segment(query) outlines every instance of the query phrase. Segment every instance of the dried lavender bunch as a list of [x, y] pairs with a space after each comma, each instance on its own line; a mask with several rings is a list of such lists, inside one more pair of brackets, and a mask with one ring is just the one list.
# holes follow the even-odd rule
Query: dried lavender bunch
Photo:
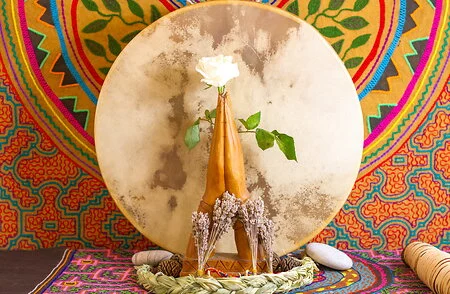
[[272, 264], [273, 258], [273, 252], [274, 230], [274, 225], [273, 221], [265, 217], [263, 217], [263, 219], [259, 228], [259, 238], [262, 245], [264, 249], [266, 257], [266, 262], [269, 273], [273, 273], [273, 268]]
[[222, 194], [221, 198], [216, 200], [213, 211], [211, 232], [209, 236], [208, 244], [208, 248], [206, 252], [206, 260], [208, 260], [214, 249], [217, 242], [231, 227], [234, 223], [236, 219], [236, 215], [238, 210], [241, 205], [241, 201], [227, 191]]
[[264, 203], [260, 196], [259, 198], [249, 200], [244, 204], [240, 208], [238, 214], [241, 221], [247, 234], [248, 239], [250, 246], [252, 257], [252, 263], [253, 271], [256, 275], [257, 271], [257, 265], [258, 243], [258, 234], [259, 228], [262, 224], [264, 209]]
[[192, 215], [193, 234], [195, 245], [197, 249], [198, 261], [198, 272], [201, 276], [204, 271], [204, 267], [207, 261], [206, 254], [208, 248], [208, 244], [209, 232], [210, 221], [209, 217], [207, 213], [199, 212], [193, 212]]

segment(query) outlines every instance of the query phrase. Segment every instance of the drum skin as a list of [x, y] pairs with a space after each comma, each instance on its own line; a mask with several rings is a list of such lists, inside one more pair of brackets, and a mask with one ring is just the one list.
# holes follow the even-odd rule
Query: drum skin
[[[139, 231], [161, 247], [177, 253], [185, 253], [191, 229], [191, 213], [196, 210], [204, 193], [211, 135], [211, 128], [202, 122], [201, 142], [190, 151], [184, 145], [184, 132], [207, 109], [214, 109], [218, 92], [214, 88], [206, 89], [194, 67], [201, 57], [221, 54], [233, 56], [239, 67], [240, 76], [227, 84], [235, 118], [245, 118], [261, 110], [261, 127], [270, 131], [274, 130], [291, 135], [295, 141], [298, 162], [287, 160], [277, 147], [263, 151], [257, 146], [254, 134], [240, 134], [245, 161], [248, 191], [253, 195], [264, 197], [268, 216], [275, 222], [275, 252], [281, 255], [296, 249], [311, 239], [331, 221], [347, 199], [358, 173], [363, 147], [363, 126], [361, 110], [355, 89], [350, 76], [335, 52], [314, 28], [297, 18], [279, 9], [252, 2], [215, 1], [189, 6], [167, 15], [145, 29], [129, 43], [116, 60], [105, 81], [100, 96], [95, 119], [95, 142], [100, 168], [109, 191], [123, 213]], [[218, 243], [217, 252], [232, 253], [236, 251], [232, 231]]]

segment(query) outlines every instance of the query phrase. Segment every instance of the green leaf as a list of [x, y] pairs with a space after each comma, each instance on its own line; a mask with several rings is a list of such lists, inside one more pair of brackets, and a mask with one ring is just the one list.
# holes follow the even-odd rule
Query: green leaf
[[258, 146], [263, 150], [273, 147], [275, 139], [275, 135], [263, 129], [257, 128], [256, 131], [256, 138]]
[[260, 111], [256, 113], [247, 118], [246, 122], [247, 124], [247, 129], [250, 130], [254, 129], [259, 125], [261, 117], [261, 111]]
[[190, 150], [194, 148], [200, 141], [200, 129], [199, 125], [200, 121], [198, 120], [194, 122], [194, 124], [187, 129], [184, 140], [185, 144], [189, 149]]
[[331, 45], [338, 55], [341, 52], [344, 41], [344, 39], [342, 39], [336, 42]]
[[291, 3], [287, 6], [286, 10], [291, 13], [297, 15], [299, 15], [299, 9], [298, 0], [295, 0], [295, 1]]
[[93, 33], [98, 32], [102, 30], [106, 27], [109, 22], [109, 20], [101, 19], [99, 19], [92, 22], [85, 26], [82, 30], [82, 32], [87, 33]]
[[145, 17], [144, 16], [144, 12], [142, 8], [136, 1], [132, 0], [127, 0], [128, 4], [128, 6], [131, 12], [135, 15], [141, 18]]
[[349, 59], [344, 62], [345, 65], [348, 69], [357, 67], [363, 60], [363, 58], [361, 57], [354, 57]]
[[239, 119], [239, 121], [243, 124], [246, 129], [248, 129], [248, 126], [246, 120], [242, 119]]
[[330, 10], [337, 10], [341, 7], [344, 2], [344, 0], [330, 0], [328, 8]]
[[216, 118], [216, 109], [211, 110], [213, 111], [205, 110], [205, 117], [207, 120], [211, 120], [215, 118]]
[[359, 16], [353, 16], [346, 18], [339, 23], [344, 26], [346, 28], [352, 30], [358, 30], [368, 25], [368, 23], [363, 17]]
[[109, 67], [101, 67], [103, 68], [99, 68], [100, 72], [101, 72], [105, 75], [107, 75], [110, 69]]
[[85, 43], [90, 52], [97, 56], [101, 56], [102, 57], [106, 56], [106, 51], [104, 47], [102, 45], [95, 41], [88, 39], [84, 39]]
[[119, 44], [117, 40], [116, 40], [110, 35], [108, 35], [108, 47], [110, 51], [110, 52], [116, 56], [118, 56], [122, 49], [120, 44]]
[[82, 0], [83, 5], [90, 11], [98, 11], [98, 7], [96, 3], [92, 0]]
[[338, 37], [343, 35], [343, 33], [340, 29], [335, 26], [327, 26], [329, 27], [320, 28], [319, 31], [323, 36], [331, 38]]
[[356, 0], [356, 1], [353, 8], [354, 11], [360, 11], [368, 4], [369, 0]]
[[109, 10], [113, 12], [120, 12], [121, 10], [119, 3], [118, 4], [117, 0], [102, 0], [103, 3], [105, 7]]
[[308, 15], [311, 15], [316, 13], [319, 9], [321, 2], [320, 0], [310, 0], [309, 4], [308, 5]]
[[158, 9], [155, 5], [151, 5], [151, 22], [153, 22], [160, 18], [161, 16], [161, 14]]
[[288, 160], [293, 160], [297, 161], [294, 139], [291, 137], [285, 134], [278, 133], [277, 131], [273, 131], [276, 135], [276, 141], [279, 148], [284, 154]]
[[120, 41], [124, 43], [127, 43], [131, 41], [136, 35], [140, 33], [140, 30], [135, 30], [137, 31], [134, 31], [130, 33], [123, 37]]
[[352, 41], [350, 48], [357, 48], [365, 44], [366, 44], [369, 39], [371, 34], [367, 34], [359, 36]]
[[210, 117], [212, 118], [216, 118], [216, 108], [214, 109], [210, 112]]

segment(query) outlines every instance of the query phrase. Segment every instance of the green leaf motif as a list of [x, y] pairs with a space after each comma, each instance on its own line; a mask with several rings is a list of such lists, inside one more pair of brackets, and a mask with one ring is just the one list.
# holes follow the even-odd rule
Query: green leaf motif
[[110, 52], [116, 56], [118, 56], [122, 49], [121, 46], [115, 38], [110, 35], [108, 35], [108, 47], [110, 51]]
[[113, 12], [119, 12], [121, 11], [120, 4], [116, 1], [118, 0], [102, 0], [103, 3], [105, 7], [109, 10]]
[[155, 5], [151, 5], [151, 22], [153, 22], [160, 18], [161, 16], [161, 14], [158, 9]]
[[354, 57], [345, 61], [344, 63], [346, 67], [347, 68], [349, 69], [357, 67], [363, 60], [363, 58], [361, 57]]
[[98, 11], [98, 7], [96, 3], [92, 0], [82, 0], [83, 5], [90, 11]]
[[276, 137], [276, 141], [279, 148], [284, 154], [288, 160], [293, 160], [297, 161], [294, 139], [291, 137], [285, 134], [281, 134], [275, 131], [273, 131], [277, 133]]
[[106, 56], [106, 51], [104, 47], [102, 45], [95, 41], [88, 39], [84, 39], [85, 43], [90, 52], [97, 56], [101, 56], [102, 57]]
[[134, 31], [126, 35], [122, 38], [121, 39], [120, 41], [124, 43], [129, 43], [136, 35], [140, 33], [140, 30], [135, 30], [137, 31]]
[[310, 0], [309, 4], [308, 5], [308, 15], [311, 15], [316, 13], [319, 9], [321, 2], [320, 0]]
[[329, 27], [320, 28], [319, 31], [323, 36], [331, 38], [338, 37], [344, 35], [342, 31], [338, 28], [335, 26], [327, 26]]
[[200, 141], [200, 129], [199, 125], [200, 121], [198, 119], [194, 124], [187, 129], [184, 140], [185, 144], [188, 148], [190, 150], [194, 148]]
[[344, 1], [345, 0], [330, 0], [328, 8], [330, 10], [338, 10], [343, 5]]
[[299, 15], [299, 9], [298, 0], [295, 0], [295, 1], [291, 3], [287, 6], [286, 10], [291, 13], [297, 15]]
[[107, 75], [110, 69], [109, 67], [101, 67], [103, 68], [99, 68], [100, 72], [101, 72], [105, 75]]
[[363, 17], [359, 16], [353, 16], [346, 18], [339, 23], [344, 26], [346, 28], [352, 30], [358, 30], [368, 25], [368, 23]]
[[128, 4], [128, 6], [131, 12], [135, 15], [141, 18], [145, 17], [144, 16], [144, 12], [141, 6], [134, 0], [127, 0]]
[[366, 44], [369, 39], [371, 34], [367, 34], [359, 36], [352, 41], [350, 48], [357, 48], [365, 44]]
[[344, 39], [342, 39], [336, 42], [331, 45], [338, 55], [339, 53], [340, 55], [340, 51], [341, 52], [344, 41]]
[[99, 19], [97, 20], [95, 20], [87, 25], [83, 28], [82, 32], [87, 33], [93, 33], [98, 32], [102, 30], [106, 27], [109, 22], [109, 20]]
[[256, 138], [258, 146], [263, 150], [265, 150], [274, 146], [275, 136], [275, 135], [263, 129], [258, 128], [257, 130], [256, 128]]
[[356, 0], [356, 1], [353, 8], [354, 11], [360, 11], [364, 8], [365, 8], [369, 1], [370, 0]]
[[261, 117], [261, 113], [260, 111], [256, 113], [247, 118], [247, 120], [239, 119], [239, 120], [244, 126], [247, 130], [251, 130], [256, 128], [259, 125]]

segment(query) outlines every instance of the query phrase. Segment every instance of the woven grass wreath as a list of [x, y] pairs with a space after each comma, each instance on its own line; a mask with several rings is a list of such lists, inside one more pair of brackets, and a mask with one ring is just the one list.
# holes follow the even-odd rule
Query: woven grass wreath
[[313, 282], [314, 274], [318, 269], [313, 260], [308, 257], [304, 257], [301, 261], [301, 265], [285, 272], [274, 274], [264, 274], [236, 277], [220, 278], [216, 278], [209, 276], [196, 277], [192, 275], [176, 278], [159, 273], [153, 274], [151, 271], [151, 266], [147, 265], [137, 266], [138, 282], [141, 285], [147, 290], [159, 294], [167, 293], [176, 294], [191, 294], [195, 293], [200, 294], [214, 293], [221, 294], [247, 294], [254, 293], [263, 294], [288, 292], [288, 291], [308, 285]]

